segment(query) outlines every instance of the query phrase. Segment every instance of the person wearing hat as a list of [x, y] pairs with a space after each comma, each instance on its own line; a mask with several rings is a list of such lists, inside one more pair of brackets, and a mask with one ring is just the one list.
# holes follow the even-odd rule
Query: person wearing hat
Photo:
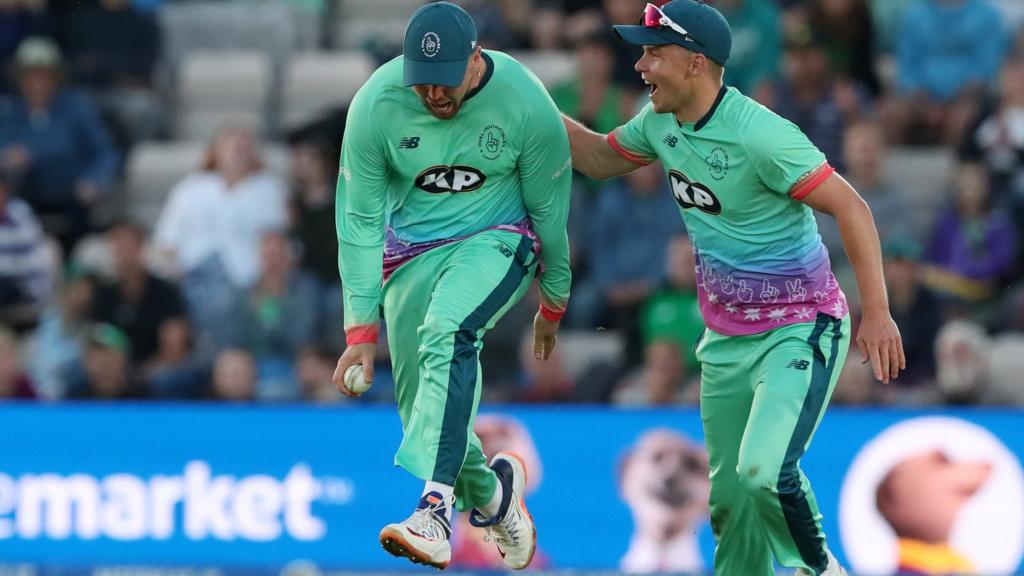
[[43, 37], [29, 37], [20, 43], [14, 59], [19, 95], [0, 103], [0, 167], [12, 171], [18, 183], [19, 193], [39, 215], [47, 232], [58, 237], [66, 255], [80, 238], [91, 230], [91, 209], [116, 177], [118, 155], [95, 107], [87, 95], [61, 87], [61, 54], [53, 40]]
[[450, 522], [453, 507], [471, 511], [470, 524], [489, 530], [508, 568], [523, 569], [530, 563], [536, 547], [536, 531], [524, 504], [525, 466], [517, 456], [501, 451], [488, 462], [473, 428], [482, 383], [479, 355], [485, 334], [524, 294], [538, 273], [541, 305], [535, 318], [533, 352], [541, 360], [549, 356], [569, 294], [570, 276], [566, 227], [572, 171], [568, 140], [557, 109], [537, 78], [511, 56], [479, 47], [475, 23], [463, 9], [446, 1], [423, 6], [412, 15], [405, 34], [404, 54], [379, 68], [353, 98], [344, 135], [337, 192], [336, 213], [347, 345], [332, 379], [342, 393], [356, 397], [372, 383], [380, 307], [385, 318], [403, 434], [394, 462], [426, 483], [416, 511], [406, 520], [384, 527], [379, 539], [387, 552], [439, 568], [446, 567], [451, 557]]
[[662, 6], [647, 5], [640, 25], [613, 27], [623, 40], [643, 47], [644, 53], [635, 67], [650, 88], [650, 101], [636, 117], [607, 135], [595, 133], [566, 117], [574, 167], [594, 179], [618, 176], [660, 159], [694, 246], [700, 308], [707, 328], [695, 351], [702, 368], [701, 410], [711, 469], [710, 517], [717, 543], [714, 574], [754, 576], [774, 574], [773, 560], [804, 574], [833, 576], [844, 573], [827, 547], [817, 503], [799, 464], [822, 417], [842, 369], [852, 335], [846, 298], [832, 273], [828, 253], [818, 236], [812, 208], [835, 216], [859, 285], [863, 314], [857, 339], [863, 362], [870, 360], [876, 378], [887, 384], [906, 366], [899, 331], [891, 317], [883, 280], [879, 241], [869, 207], [797, 127], [722, 82], [732, 43], [730, 26], [719, 11], [698, 0], [675, 0]]

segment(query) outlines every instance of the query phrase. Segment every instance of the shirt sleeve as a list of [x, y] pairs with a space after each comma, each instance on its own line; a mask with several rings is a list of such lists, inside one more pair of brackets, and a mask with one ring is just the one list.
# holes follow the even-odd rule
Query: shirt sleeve
[[649, 142], [645, 134], [644, 125], [647, 119], [652, 112], [652, 104], [648, 103], [639, 113], [624, 125], [616, 129], [608, 135], [607, 142], [624, 158], [640, 165], [647, 165], [657, 159], [657, 154]]
[[344, 322], [348, 345], [377, 342], [380, 302], [383, 272], [383, 256], [385, 232], [384, 215], [387, 185], [387, 163], [385, 154], [384, 139], [377, 129], [371, 105], [373, 95], [361, 90], [354, 99], [349, 109], [343, 141], [336, 195], [336, 223], [340, 274], [343, 286]]
[[564, 312], [569, 298], [571, 278], [567, 224], [571, 193], [572, 168], [568, 138], [557, 108], [544, 90], [538, 86], [538, 95], [534, 100], [531, 111], [524, 124], [524, 145], [518, 161], [524, 203], [534, 229], [540, 241], [543, 270], [540, 276], [541, 310], [549, 320], [558, 320]]
[[750, 136], [747, 141], [747, 148], [760, 180], [770, 191], [788, 195], [795, 200], [800, 200], [812, 191], [834, 172], [823, 153], [815, 147], [799, 128], [792, 123], [772, 114], [772, 121], [763, 122]]

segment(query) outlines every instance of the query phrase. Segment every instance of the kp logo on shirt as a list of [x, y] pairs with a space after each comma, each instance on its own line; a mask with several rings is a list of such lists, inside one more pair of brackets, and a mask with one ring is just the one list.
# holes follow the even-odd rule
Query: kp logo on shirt
[[481, 188], [486, 180], [486, 176], [480, 171], [472, 167], [458, 165], [454, 166], [438, 165], [424, 170], [416, 177], [415, 184], [418, 188], [433, 194], [465, 192], [473, 191]]
[[708, 187], [703, 184], [691, 181], [688, 177], [679, 171], [673, 169], [668, 172], [669, 179], [674, 197], [681, 207], [685, 209], [695, 208], [712, 215], [718, 215], [721, 211], [721, 203]]

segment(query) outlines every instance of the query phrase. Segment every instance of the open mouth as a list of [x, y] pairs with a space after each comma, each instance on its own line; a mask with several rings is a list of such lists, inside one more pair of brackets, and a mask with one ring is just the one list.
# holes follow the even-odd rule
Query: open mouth
[[432, 103], [431, 106], [435, 111], [441, 114], [445, 114], [450, 113], [453, 107], [453, 103], [450, 101], [443, 104], [436, 104]]
[[649, 96], [653, 96], [657, 91], [658, 89], [658, 85], [649, 81], [649, 80], [644, 79], [644, 83], [649, 87]]

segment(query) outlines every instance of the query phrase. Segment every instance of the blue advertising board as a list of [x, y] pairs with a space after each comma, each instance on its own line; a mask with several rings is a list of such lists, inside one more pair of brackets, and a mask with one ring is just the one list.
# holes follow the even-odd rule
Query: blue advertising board
[[[397, 412], [385, 407], [238, 406], [215, 404], [132, 404], [56, 405], [11, 404], [0, 406], [0, 563], [44, 563], [50, 565], [129, 564], [274, 568], [304, 559], [321, 567], [354, 570], [404, 570], [406, 564], [383, 553], [376, 541], [381, 526], [407, 517], [423, 485], [391, 462], [401, 434]], [[902, 547], [915, 540], [972, 563], [980, 574], [1014, 574], [1024, 570], [1024, 485], [1019, 462], [1024, 455], [1024, 412], [963, 410], [949, 412], [837, 410], [828, 413], [802, 466], [815, 488], [833, 551], [864, 574], [892, 574], [911, 551]], [[707, 488], [700, 419], [696, 410], [631, 410], [554, 406], [541, 408], [493, 407], [482, 409], [478, 430], [486, 450], [516, 448], [531, 467], [528, 503], [539, 529], [538, 565], [549, 568], [709, 571], [714, 548], [707, 520]], [[482, 568], [495, 559], [475, 532], [458, 523], [453, 564]]]

